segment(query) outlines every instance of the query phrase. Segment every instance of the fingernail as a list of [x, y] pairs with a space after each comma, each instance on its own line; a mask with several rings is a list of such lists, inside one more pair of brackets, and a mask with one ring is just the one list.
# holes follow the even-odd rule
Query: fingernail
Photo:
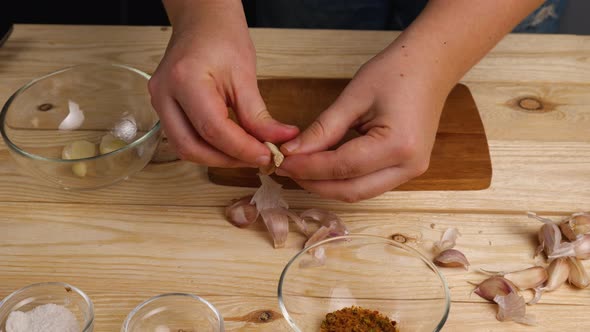
[[285, 124], [285, 127], [292, 129], [296, 129], [298, 130], [299, 128], [297, 126]]
[[295, 151], [299, 146], [300, 144], [300, 139], [298, 138], [296, 138], [286, 143], [281, 146], [281, 149], [284, 149], [287, 153], [291, 153]]
[[270, 162], [270, 156], [266, 155], [262, 155], [264, 156], [260, 156], [256, 159], [256, 163], [260, 166], [265, 166], [269, 164]]

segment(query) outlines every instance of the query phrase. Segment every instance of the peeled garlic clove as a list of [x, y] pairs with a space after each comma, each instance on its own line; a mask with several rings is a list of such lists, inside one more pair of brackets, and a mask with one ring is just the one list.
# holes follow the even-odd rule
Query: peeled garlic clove
[[122, 140], [117, 138], [110, 134], [106, 134], [108, 135], [103, 136], [99, 145], [99, 150], [100, 154], [106, 154], [117, 150], [122, 148], [126, 146], [127, 144], [126, 142]]
[[87, 158], [91, 157], [96, 156], [96, 145], [88, 141], [82, 140], [78, 140], [80, 141], [75, 141], [70, 143], [66, 145], [62, 151], [62, 159], [70, 160]]
[[250, 204], [251, 198], [252, 200], [252, 195], [250, 195], [234, 201], [233, 200], [232, 204], [226, 207], [225, 210], [226, 219], [235, 226], [242, 228], [246, 227], [255, 222], [258, 216], [258, 212], [255, 205]]
[[470, 265], [467, 259], [464, 254], [457, 250], [453, 249], [448, 249], [443, 251], [436, 256], [433, 261], [437, 266], [446, 267], [463, 267], [467, 270]]
[[[62, 151], [62, 159], [67, 160], [81, 159], [88, 158], [96, 156], [96, 147], [93, 143], [83, 140], [72, 142], [66, 145]], [[86, 162], [79, 162], [72, 165], [72, 171], [76, 176], [81, 177], [85, 177], [88, 170]]]
[[555, 290], [559, 288], [568, 278], [570, 271], [570, 267], [567, 261], [567, 258], [558, 258], [553, 260], [547, 268], [548, 278], [546, 285], [540, 290], [543, 292], [550, 292]]
[[280, 151], [278, 147], [272, 143], [268, 142], [263, 143], [269, 148], [272, 154], [273, 158], [273, 162], [275, 166], [276, 167], [280, 167], [280, 166], [284, 160], [284, 156]]
[[536, 325], [534, 317], [526, 315], [526, 304], [524, 298], [520, 295], [514, 292], [512, 292], [504, 296], [498, 295], [492, 300], [498, 304], [498, 312], [496, 317], [500, 321], [512, 321], [523, 324], [528, 325]]
[[508, 280], [502, 277], [498, 276], [494, 276], [485, 280], [478, 285], [474, 292], [481, 297], [489, 301], [493, 301], [496, 296], [505, 296], [512, 292], [516, 292], [516, 287]]
[[568, 257], [567, 259], [570, 267], [570, 270], [568, 279], [569, 283], [578, 288], [584, 289], [590, 285], [590, 278], [580, 260], [573, 257]]
[[434, 250], [438, 253], [448, 249], [453, 249], [456, 244], [456, 240], [459, 235], [461, 235], [457, 229], [455, 228], [449, 228], [445, 230], [445, 231], [442, 235], [440, 240], [434, 243]]
[[545, 268], [540, 266], [536, 266], [522, 270], [504, 274], [504, 278], [510, 281], [520, 289], [533, 289], [538, 287], [542, 285], [548, 278], [548, 274]]

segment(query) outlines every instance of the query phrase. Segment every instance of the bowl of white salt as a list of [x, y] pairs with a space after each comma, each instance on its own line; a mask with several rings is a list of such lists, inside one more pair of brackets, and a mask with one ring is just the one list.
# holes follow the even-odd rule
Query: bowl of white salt
[[0, 302], [0, 332], [92, 332], [94, 316], [93, 304], [89, 297], [79, 289], [66, 283], [56, 282], [48, 282], [29, 285], [9, 295]]

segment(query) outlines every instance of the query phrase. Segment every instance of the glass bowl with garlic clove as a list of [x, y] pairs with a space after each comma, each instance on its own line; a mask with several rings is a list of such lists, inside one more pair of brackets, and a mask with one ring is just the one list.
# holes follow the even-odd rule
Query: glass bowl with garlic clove
[[0, 132], [19, 168], [47, 184], [63, 188], [80, 190], [101, 188], [120, 181], [143, 169], [153, 156], [160, 140], [161, 134], [159, 118], [151, 105], [147, 84], [150, 76], [134, 68], [113, 64], [85, 64], [62, 69], [33, 80], [16, 91], [5, 104], [0, 115]]
[[343, 236], [330, 238], [308, 247], [296, 254], [286, 265], [279, 280], [278, 293], [279, 305], [284, 316], [293, 330], [297, 332], [337, 331], [346, 326], [358, 326], [360, 330], [402, 332], [440, 331], [446, 322], [450, 307], [450, 294], [445, 278], [431, 261], [415, 249], [387, 238], [371, 235], [351, 234]]

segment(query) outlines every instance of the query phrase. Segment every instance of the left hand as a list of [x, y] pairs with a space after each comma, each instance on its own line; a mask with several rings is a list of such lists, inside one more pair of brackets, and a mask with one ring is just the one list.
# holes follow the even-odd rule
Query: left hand
[[[424, 173], [428, 167], [442, 109], [447, 96], [454, 83], [429, 78], [421, 66], [408, 64], [409, 58], [405, 46], [392, 45], [392, 49], [384, 51], [362, 67], [334, 103], [321, 114], [307, 129], [294, 139], [282, 145], [281, 150], [287, 157], [276, 174], [291, 177], [303, 188], [324, 197], [350, 202], [355, 202], [373, 197], [392, 189], [407, 181]], [[333, 150], [327, 150], [341, 140], [349, 128], [354, 128], [362, 135]]]

